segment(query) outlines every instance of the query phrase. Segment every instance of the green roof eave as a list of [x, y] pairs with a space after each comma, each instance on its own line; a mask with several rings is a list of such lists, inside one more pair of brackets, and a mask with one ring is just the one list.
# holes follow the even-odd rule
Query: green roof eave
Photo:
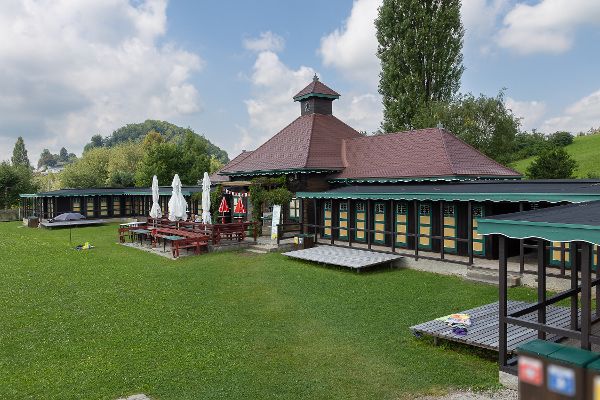
[[339, 170], [328, 168], [311, 168], [303, 169], [288, 169], [266, 170], [243, 171], [227, 172], [222, 172], [221, 175], [232, 176], [242, 176], [265, 175], [273, 175], [295, 173], [329, 173], [336, 172]]
[[333, 95], [320, 93], [307, 93], [307, 94], [300, 96], [294, 97], [293, 100], [296, 101], [300, 101], [313, 97], [325, 98], [334, 100], [339, 98], [341, 96], [337, 95]]
[[527, 201], [528, 202], [539, 202], [541, 201], [553, 203], [565, 202], [576, 203], [600, 200], [600, 193], [596, 194], [577, 194], [531, 193], [435, 193], [431, 192], [423, 193], [357, 193], [329, 192], [298, 192], [296, 197], [303, 198], [340, 199], [363, 199], [386, 200], [421, 200], [438, 201], [442, 200], [447, 201], [476, 201], [481, 202], [485, 201], [498, 202], [506, 201], [511, 202]]
[[600, 244], [600, 226], [596, 226], [579, 224], [569, 224], [546, 222], [538, 222], [509, 220], [487, 219], [478, 219], [478, 234], [487, 235], [497, 234], [516, 239], [537, 238], [555, 242], [567, 242], [582, 241], [594, 244]]
[[34, 193], [32, 194], [19, 194], [19, 197], [24, 198], [33, 198], [38, 197], [38, 195]]
[[336, 183], [397, 183], [416, 182], [455, 181], [489, 180], [518, 180], [522, 179], [522, 176], [469, 176], [453, 175], [451, 176], [414, 177], [379, 178], [336, 178], [328, 179], [329, 182]]

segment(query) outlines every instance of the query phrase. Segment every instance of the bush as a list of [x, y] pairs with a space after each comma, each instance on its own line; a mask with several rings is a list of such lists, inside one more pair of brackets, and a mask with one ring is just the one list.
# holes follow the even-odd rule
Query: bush
[[559, 131], [549, 135], [548, 140], [549, 143], [557, 147], [563, 147], [569, 145], [573, 143], [574, 137], [568, 132], [563, 131]]
[[565, 179], [572, 178], [575, 170], [577, 166], [577, 162], [561, 147], [556, 147], [545, 150], [537, 157], [535, 159], [526, 170], [526, 174], [529, 179]]

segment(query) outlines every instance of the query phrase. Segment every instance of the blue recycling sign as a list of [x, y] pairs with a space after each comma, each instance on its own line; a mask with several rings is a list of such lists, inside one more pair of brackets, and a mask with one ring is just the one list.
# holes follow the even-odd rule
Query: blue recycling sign
[[576, 388], [575, 372], [573, 369], [555, 365], [549, 365], [547, 372], [547, 386], [550, 391], [567, 396], [575, 396]]

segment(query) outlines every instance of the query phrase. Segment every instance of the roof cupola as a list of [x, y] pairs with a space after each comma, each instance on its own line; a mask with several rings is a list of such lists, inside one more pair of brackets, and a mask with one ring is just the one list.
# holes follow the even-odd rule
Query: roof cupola
[[332, 104], [333, 100], [337, 99], [341, 96], [336, 92], [321, 82], [320, 82], [318, 77], [315, 73], [313, 81], [292, 98], [300, 103], [301, 107], [301, 115], [312, 114], [314, 113], [328, 115], [332, 115]]

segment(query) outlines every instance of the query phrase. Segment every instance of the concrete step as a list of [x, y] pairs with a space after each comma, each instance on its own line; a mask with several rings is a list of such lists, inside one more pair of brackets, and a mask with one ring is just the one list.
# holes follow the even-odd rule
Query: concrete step
[[[498, 285], [499, 278], [498, 271], [494, 269], [477, 267], [468, 267], [467, 272], [466, 279], [468, 280], [496, 285]], [[507, 279], [507, 283], [508, 287], [515, 287], [521, 285], [521, 280], [520, 276], [508, 274]]]
[[269, 251], [260, 249], [252, 248], [248, 248], [246, 249], [248, 252], [260, 254], [265, 254], [269, 253]]

